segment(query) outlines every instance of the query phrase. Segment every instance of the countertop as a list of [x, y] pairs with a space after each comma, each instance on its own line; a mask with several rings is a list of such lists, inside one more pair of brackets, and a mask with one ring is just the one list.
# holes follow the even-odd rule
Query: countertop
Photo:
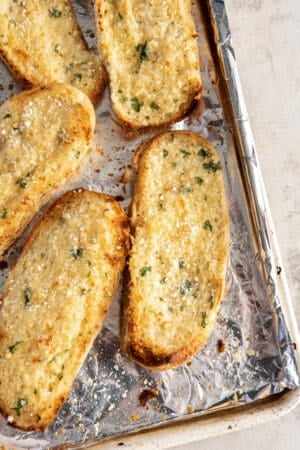
[[[300, 0], [225, 0], [239, 71], [263, 176], [290, 290], [298, 323], [300, 324], [300, 155], [299, 149], [300, 138]], [[280, 450], [299, 450], [300, 446], [300, 406], [279, 419], [242, 431], [236, 431], [226, 435], [200, 442], [171, 448], [175, 450], [241, 450], [265, 449]]]

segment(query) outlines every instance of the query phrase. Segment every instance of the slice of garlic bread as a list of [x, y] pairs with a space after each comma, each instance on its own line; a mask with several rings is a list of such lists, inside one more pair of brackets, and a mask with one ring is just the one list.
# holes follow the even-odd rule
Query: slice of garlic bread
[[197, 35], [192, 17], [190, 0], [184, 1], [175, 0], [153, 1], [127, 0], [129, 1], [103, 0], [96, 0], [96, 15], [98, 19], [99, 40], [104, 60], [110, 77], [111, 99], [114, 110], [123, 123], [132, 127], [139, 127], [156, 126], [173, 122], [183, 117], [191, 108], [195, 99], [199, 97], [201, 86], [199, 67], [199, 58], [196, 39]]
[[62, 82], [70, 84], [80, 89], [94, 102], [104, 89], [106, 81], [105, 70], [98, 56], [89, 51], [77, 23], [71, 0], [0, 0], [0, 21], [1, 25], [0, 42], [0, 54], [18, 79], [27, 87], [41, 86], [55, 82]]
[[79, 166], [84, 157], [90, 149], [95, 125], [95, 114], [92, 105], [87, 97], [81, 91], [69, 85], [56, 83], [45, 88], [38, 88], [18, 94], [10, 98], [2, 107], [0, 111], [0, 247], [0, 259], [4, 252], [21, 233], [34, 215], [49, 198], [53, 191], [61, 185]]
[[130, 281], [128, 291], [124, 299], [122, 337], [124, 351], [140, 364], [151, 369], [167, 369], [180, 365], [192, 356], [205, 344], [213, 329], [221, 300], [224, 294], [225, 275], [228, 251], [229, 223], [222, 170], [217, 152], [210, 143], [200, 136], [192, 133], [179, 131], [160, 134], [137, 152], [135, 162], [137, 173], [132, 211], [133, 241], [129, 262], [129, 273]]
[[43, 430], [51, 423], [68, 395], [75, 377], [104, 321], [109, 306], [114, 296], [125, 261], [128, 235], [127, 218], [122, 209], [114, 199], [105, 195], [89, 191], [80, 190], [67, 193], [59, 199], [32, 232], [17, 263], [10, 273], [1, 302], [0, 321], [0, 409], [13, 425], [24, 430]]

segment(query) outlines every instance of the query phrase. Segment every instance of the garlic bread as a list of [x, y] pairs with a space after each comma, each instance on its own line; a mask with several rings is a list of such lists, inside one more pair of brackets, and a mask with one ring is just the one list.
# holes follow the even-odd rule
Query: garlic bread
[[98, 21], [99, 40], [105, 65], [109, 74], [112, 105], [117, 115], [123, 123], [131, 127], [141, 127], [156, 126], [170, 123], [180, 119], [190, 110], [201, 89], [198, 52], [196, 39], [197, 35], [191, 12], [191, 1], [168, 0], [162, 1], [149, 1], [131, 0], [125, 1], [107, 0], [96, 0], [95, 4]]
[[124, 299], [123, 311], [122, 338], [124, 351], [138, 363], [148, 368], [161, 370], [175, 367], [183, 363], [196, 353], [206, 342], [212, 332], [221, 300], [224, 294], [225, 276], [228, 252], [229, 222], [221, 164], [216, 150], [202, 137], [191, 132], [176, 131], [161, 134], [143, 146], [137, 153], [135, 159], [136, 176], [134, 197], [132, 205], [132, 247], [129, 260], [129, 282], [128, 291]]
[[0, 410], [12, 425], [24, 430], [42, 431], [52, 422], [68, 395], [77, 374], [94, 339], [99, 332], [119, 282], [119, 277], [125, 263], [128, 235], [127, 218], [122, 209], [113, 198], [95, 192], [80, 190], [67, 193], [57, 201], [51, 209], [32, 231], [20, 257], [10, 274], [1, 300], [0, 321]]
[[0, 115], [0, 259], [4, 252], [22, 232], [34, 215], [49, 199], [50, 195], [78, 168], [84, 157], [90, 149], [95, 125], [95, 115], [93, 107], [88, 98], [81, 91], [69, 85], [57, 83], [44, 88], [38, 88], [12, 96], [1, 108]]
[[88, 49], [78, 25], [71, 0], [0, 0], [0, 21], [1, 25], [0, 42], [0, 54], [17, 78], [27, 87], [41, 86], [55, 82], [62, 82], [70, 84], [80, 89], [94, 102], [104, 89], [106, 82], [105, 70], [98, 56], [94, 54]]

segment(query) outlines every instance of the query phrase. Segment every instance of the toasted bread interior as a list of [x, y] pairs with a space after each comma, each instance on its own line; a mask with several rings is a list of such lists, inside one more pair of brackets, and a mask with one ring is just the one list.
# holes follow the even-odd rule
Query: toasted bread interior
[[74, 380], [94, 339], [99, 332], [118, 285], [119, 277], [124, 265], [127, 248], [127, 219], [122, 209], [114, 199], [102, 194], [82, 190], [67, 193], [59, 199], [41, 221], [33, 230], [17, 263], [10, 273], [1, 301], [0, 322], [0, 409], [13, 425], [25, 430], [43, 430], [51, 423], [68, 395]]
[[190, 109], [201, 88], [199, 65], [199, 58], [196, 39], [197, 36], [191, 13], [191, 2], [178, 0], [150, 1], [130, 0], [125, 2], [96, 0], [96, 14], [98, 18], [99, 40], [110, 80], [111, 98], [113, 107], [122, 122], [132, 127], [143, 127], [160, 125], [172, 122], [184, 116]]
[[125, 300], [123, 328], [123, 346], [125, 351], [141, 364], [150, 368], [165, 369], [181, 364], [193, 355], [207, 340], [214, 326], [219, 306], [224, 293], [225, 275], [228, 252], [228, 216], [221, 164], [216, 150], [203, 138], [190, 132], [167, 132], [156, 137], [136, 155], [136, 168], [137, 174], [132, 212], [133, 240], [129, 263], [129, 274], [130, 280], [128, 296]]
[[99, 57], [88, 49], [77, 23], [71, 0], [0, 0], [0, 21], [1, 25], [0, 42], [0, 54], [17, 78], [27, 87], [41, 86], [55, 82], [62, 82], [70, 84], [80, 89], [94, 102], [104, 89], [106, 82], [106, 74]]
[[10, 98], [2, 107], [0, 113], [0, 253], [0, 258], [3, 253], [22, 232], [34, 215], [50, 196], [80, 165], [83, 159], [90, 149], [95, 125], [95, 115], [93, 107], [87, 97], [80, 90], [65, 84], [56, 83], [42, 89], [38, 88], [18, 94]]

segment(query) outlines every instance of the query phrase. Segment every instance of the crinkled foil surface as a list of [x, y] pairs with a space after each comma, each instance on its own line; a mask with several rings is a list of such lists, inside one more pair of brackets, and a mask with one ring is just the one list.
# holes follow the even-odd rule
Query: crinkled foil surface
[[[224, 169], [231, 223], [230, 258], [227, 275], [227, 293], [223, 301], [214, 331], [207, 344], [190, 362], [181, 367], [163, 372], [151, 372], [136, 365], [121, 353], [119, 338], [119, 306], [120, 294], [115, 298], [104, 326], [76, 379], [69, 397], [52, 426], [45, 433], [21, 432], [7, 425], [4, 419], [0, 418], [0, 443], [14, 449], [41, 449], [63, 447], [84, 448], [107, 437], [118, 436], [186, 416], [205, 414], [216, 410], [240, 406], [282, 391], [299, 387], [299, 380], [293, 347], [284, 320], [280, 304], [274, 255], [271, 245], [260, 176], [250, 128], [242, 96], [223, 0], [200, 0], [192, 6], [199, 37], [199, 48], [201, 59], [201, 74], [204, 86], [202, 99], [197, 107], [186, 119], [173, 125], [171, 129], [187, 129], [203, 135], [212, 142], [219, 152]], [[111, 109], [107, 90], [97, 109], [96, 142], [95, 148], [87, 160], [80, 178], [76, 177], [63, 187], [63, 191], [80, 186], [110, 194], [116, 197], [125, 208], [130, 204], [131, 187], [122, 181], [123, 172], [129, 168], [134, 150], [140, 142], [163, 130], [157, 129], [139, 135], [126, 132], [118, 123]], [[92, 1], [76, 0], [74, 4], [79, 21], [90, 47], [96, 47], [96, 32]], [[0, 69], [0, 96], [1, 102], [20, 89], [2, 63]], [[24, 236], [12, 249], [7, 259], [8, 266], [15, 260], [24, 240]], [[0, 275], [1, 290], [4, 285], [9, 269], [2, 263]], [[226, 112], [226, 104], [232, 107], [230, 114]]]

